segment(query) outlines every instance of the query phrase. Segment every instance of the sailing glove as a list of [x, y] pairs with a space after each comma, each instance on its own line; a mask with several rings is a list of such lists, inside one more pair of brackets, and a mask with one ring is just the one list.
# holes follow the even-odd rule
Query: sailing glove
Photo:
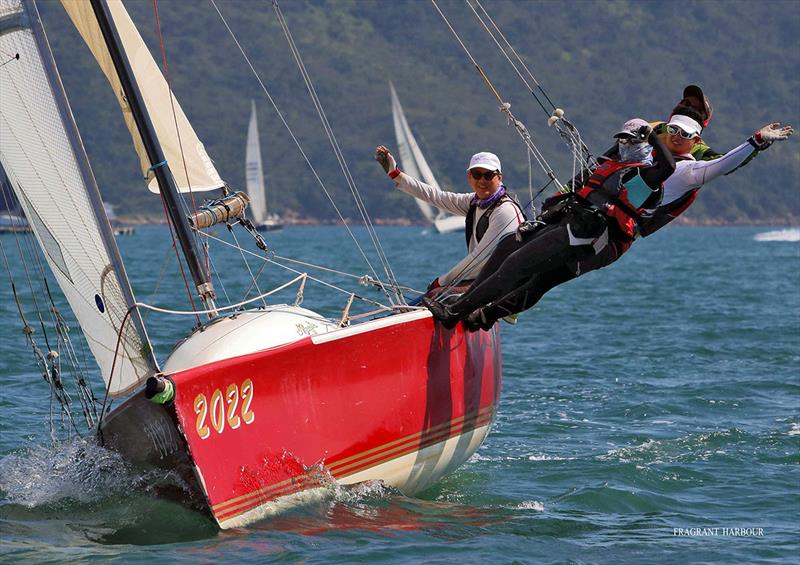
[[647, 141], [653, 132], [652, 127], [648, 124], [639, 127], [635, 133], [635, 138], [640, 141]]
[[793, 134], [794, 130], [791, 126], [781, 126], [779, 122], [775, 122], [767, 125], [758, 130], [748, 141], [757, 149], [762, 150], [767, 148], [774, 142], [784, 140]]
[[389, 150], [384, 146], [377, 146], [375, 153], [375, 159], [382, 167], [387, 175], [390, 175], [397, 170], [397, 166], [396, 161]]

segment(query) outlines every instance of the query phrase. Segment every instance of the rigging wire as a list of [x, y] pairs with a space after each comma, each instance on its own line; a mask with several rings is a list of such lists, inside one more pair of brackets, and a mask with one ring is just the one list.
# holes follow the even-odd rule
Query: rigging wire
[[[170, 104], [176, 135], [181, 156], [181, 162], [187, 182], [192, 206], [192, 211], [197, 214], [197, 206], [188, 169], [175, 107], [175, 99], [171, 87], [168, 69], [165, 43], [161, 28], [157, 0], [153, 0], [153, 8], [155, 24], [161, 52], [164, 75], [169, 94]], [[203, 246], [199, 240], [203, 237], [203, 232], [199, 230], [199, 237], [195, 231], [195, 241], [198, 246], [202, 247], [206, 263], [206, 270], [210, 275], [209, 257], [207, 247]], [[178, 194], [183, 202], [182, 193], [178, 189]], [[171, 174], [171, 165], [169, 168]]]
[[[379, 279], [374, 267], [364, 251], [334, 200], [309, 158], [266, 86], [243, 47], [214, 0], [209, 0], [219, 16], [222, 22], [241, 54], [284, 127], [287, 131], [310, 170], [316, 181], [323, 191], [333, 207], [335, 211], [375, 278]], [[389, 300], [392, 300], [390, 293], [382, 284], [382, 290]]]
[[[359, 279], [360, 281], [365, 280], [364, 276], [358, 276], [300, 261], [276, 256], [272, 258], [258, 254], [243, 248], [239, 248], [243, 253], [248, 254], [297, 274], [304, 274], [311, 280], [318, 283], [345, 294], [350, 295], [354, 294], [350, 291], [337, 286], [320, 279], [308, 275], [274, 260], [275, 257], [292, 262], [321, 269], [330, 272]], [[391, 309], [391, 307], [382, 304], [378, 302], [355, 294], [356, 298], [363, 301], [385, 309]], [[210, 239], [218, 242], [223, 245], [236, 248], [235, 245], [209, 234]], [[374, 281], [382, 290], [385, 286], [378, 281]], [[244, 303], [248, 303], [259, 298], [257, 297]]]
[[464, 43], [459, 35], [446, 16], [439, 7], [436, 0], [431, 0], [433, 5], [473, 65], [484, 81], [490, 91], [500, 104], [499, 109], [507, 115], [509, 124], [513, 126], [520, 136], [522, 140], [546, 175], [560, 186], [561, 184], [552, 168], [548, 163], [546, 159], [534, 142], [530, 133], [524, 123], [517, 119], [511, 111], [511, 104], [504, 101], [484, 71], [478, 63]]
[[363, 221], [366, 227], [390, 283], [395, 291], [395, 296], [400, 303], [404, 302], [402, 294], [397, 291], [397, 281], [378, 237], [357, 187], [320, 100], [312, 81], [283, 14], [276, 0], [272, 0], [273, 7], [297, 65], [325, 131]]
[[[261, 294], [260, 288], [258, 286], [257, 281], [243, 252], [243, 249], [240, 245], [237, 237], [232, 228], [231, 224], [225, 224], [234, 239], [235, 243], [235, 246], [239, 249], [241, 257], [247, 269], [249, 275], [251, 279], [251, 289], [254, 285], [259, 294]], [[267, 305], [266, 301], [262, 300], [264, 307], [268, 306]], [[247, 292], [244, 296], [246, 297], [250, 290], [249, 288]]]
[[[564, 142], [569, 146], [573, 154], [573, 160], [579, 160], [584, 167], [595, 167], [596, 163], [592, 154], [587, 145], [583, 141], [579, 131], [559, 110], [519, 54], [514, 48], [491, 16], [481, 3], [480, 0], [465, 0], [478, 21], [495, 43], [498, 48], [517, 74], [520, 79], [548, 117], [548, 124], [555, 128]], [[512, 53], [519, 64], [525, 71], [549, 105], [550, 109], [546, 107], [531, 85], [508, 54], [506, 48]], [[484, 16], [491, 24], [495, 32], [491, 31], [473, 5], [472, 1], [479, 7]], [[506, 47], [502, 46], [497, 37], [501, 38]], [[559, 119], [553, 120], [553, 116]]]

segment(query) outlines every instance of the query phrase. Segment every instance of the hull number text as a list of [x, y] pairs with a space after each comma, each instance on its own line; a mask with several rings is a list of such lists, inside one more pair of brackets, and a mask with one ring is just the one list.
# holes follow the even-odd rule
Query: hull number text
[[203, 393], [197, 395], [194, 400], [194, 411], [197, 416], [196, 423], [196, 431], [201, 439], [207, 439], [211, 434], [212, 429], [219, 434], [223, 433], [227, 425], [228, 429], [237, 429], [243, 424], [249, 424], [254, 421], [255, 415], [251, 408], [254, 393], [253, 382], [247, 378], [241, 385], [231, 384], [223, 391], [219, 389], [214, 390], [209, 400]]

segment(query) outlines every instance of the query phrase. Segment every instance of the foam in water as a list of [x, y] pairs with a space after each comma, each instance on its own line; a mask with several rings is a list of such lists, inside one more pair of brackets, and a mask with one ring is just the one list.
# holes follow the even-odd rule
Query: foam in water
[[78, 438], [65, 442], [57, 442], [50, 446], [34, 446], [0, 459], [0, 491], [5, 501], [31, 508], [56, 505], [69, 502], [91, 503], [117, 493], [129, 493], [132, 488], [145, 487], [152, 477], [147, 473], [138, 472], [130, 468], [117, 453], [103, 448], [90, 440]]
[[788, 229], [777, 230], [759, 233], [754, 236], [754, 241], [773, 241], [796, 242], [800, 241], [800, 228], [786, 228]]
[[541, 501], [532, 500], [530, 501], [525, 501], [521, 503], [516, 506], [517, 509], [526, 510], [534, 510], [540, 512], [544, 512], [544, 505]]

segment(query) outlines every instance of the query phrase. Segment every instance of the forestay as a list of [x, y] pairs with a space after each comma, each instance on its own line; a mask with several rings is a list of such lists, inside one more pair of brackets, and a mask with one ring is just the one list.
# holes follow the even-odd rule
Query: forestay
[[156, 370], [149, 342], [137, 312], [133, 311], [124, 326], [116, 355], [118, 336], [129, 308], [135, 303], [102, 203], [101, 198], [48, 45], [35, 5], [31, 0], [0, 0], [0, 53], [21, 55], [0, 68], [0, 158], [15, 192], [58, 283], [76, 316], [111, 394], [116, 396], [130, 391]]
[[[107, 3], [160, 143], [180, 192], [205, 191], [221, 188], [224, 183], [174, 95], [170, 91], [165, 79], [120, 0], [108, 0]], [[122, 87], [93, 12], [91, 3], [85, 0], [61, 0], [62, 5], [87, 44], [111, 85], [120, 106], [139, 158], [144, 178], [148, 178], [148, 187], [151, 192], [158, 193], [159, 189], [131, 111], [124, 98]]]
[[247, 138], [245, 171], [246, 175], [246, 191], [250, 199], [250, 206], [254, 224], [260, 224], [268, 219], [261, 154], [256, 112], [255, 101], [250, 101], [252, 106]]

